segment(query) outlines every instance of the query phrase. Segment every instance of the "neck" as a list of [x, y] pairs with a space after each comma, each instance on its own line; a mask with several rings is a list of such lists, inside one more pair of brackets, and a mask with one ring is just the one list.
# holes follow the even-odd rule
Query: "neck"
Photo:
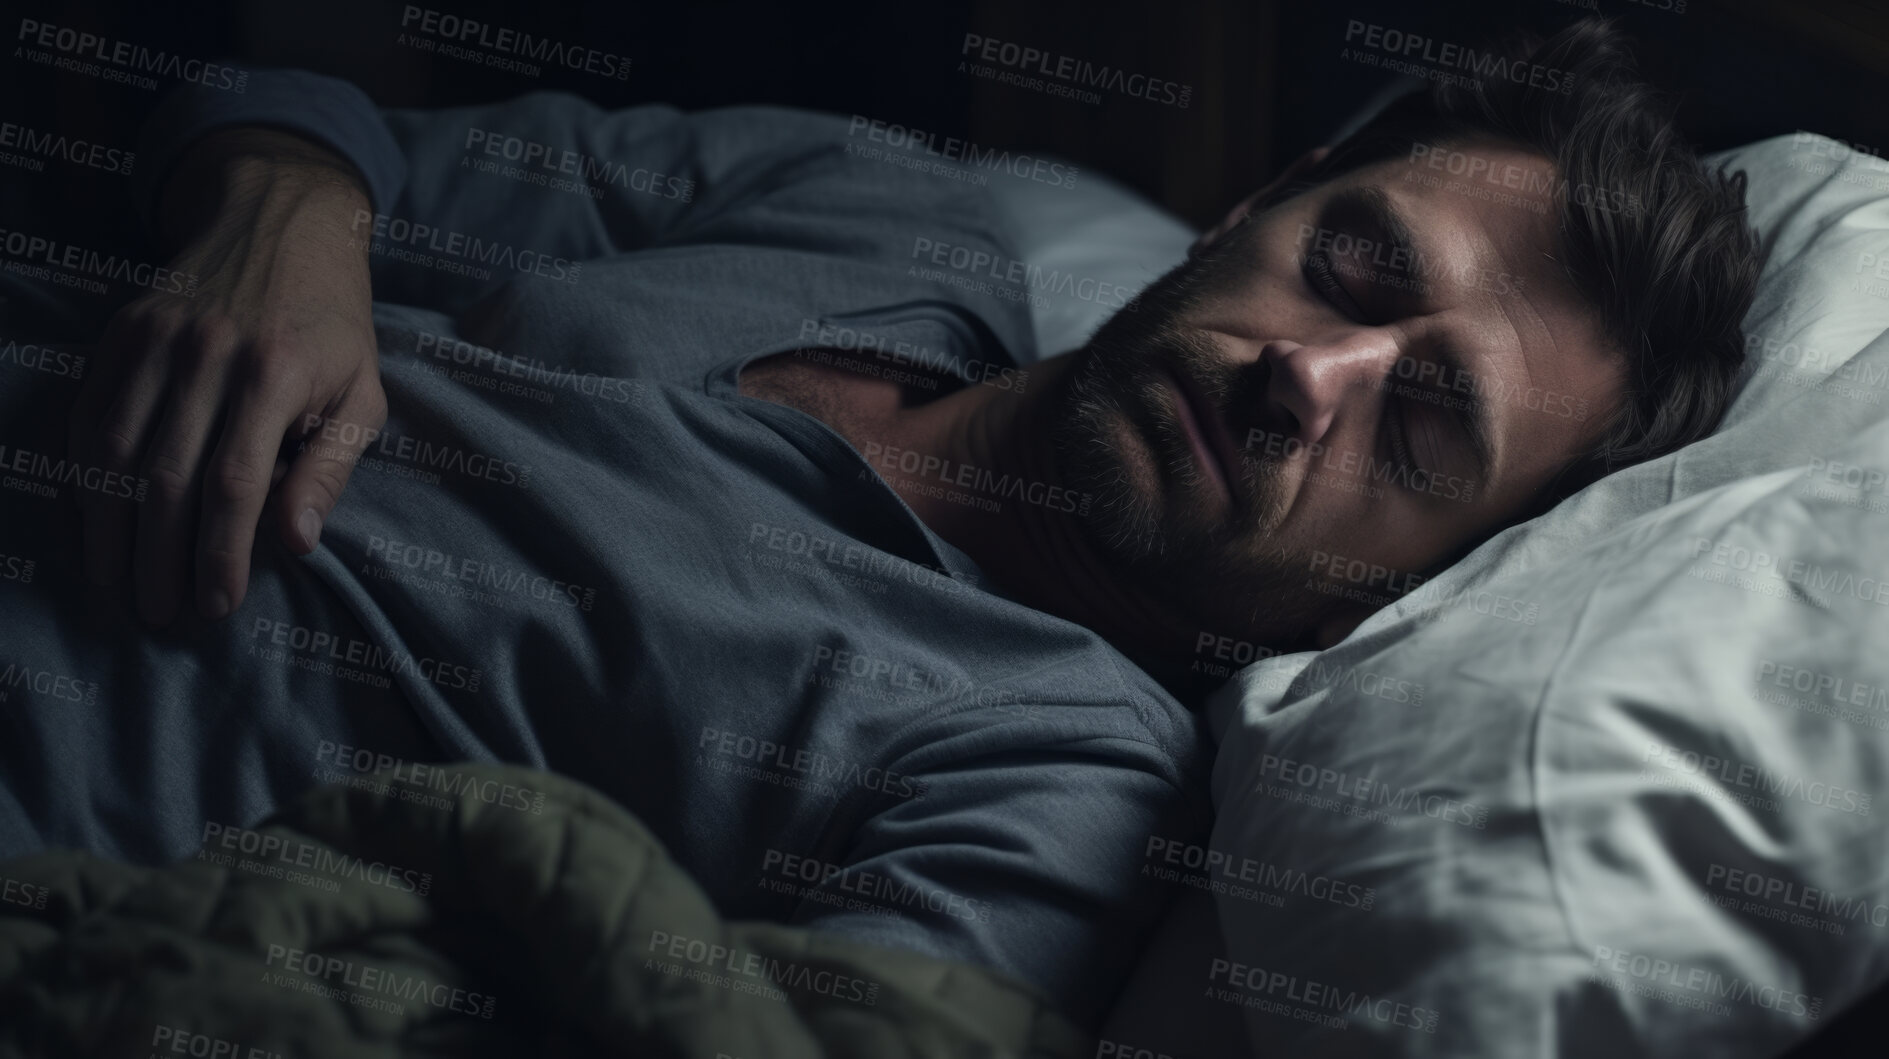
[[1073, 358], [1066, 354], [1031, 367], [1027, 392], [971, 384], [938, 400], [893, 411], [873, 430], [940, 470], [905, 475], [889, 462], [873, 464], [928, 527], [973, 560], [1019, 602], [1088, 627], [1163, 681], [1173, 682], [1164, 672], [1191, 645], [1178, 617], [1123, 583], [1092, 542], [1082, 523], [1089, 499], [1067, 488], [1058, 469], [1050, 428]]

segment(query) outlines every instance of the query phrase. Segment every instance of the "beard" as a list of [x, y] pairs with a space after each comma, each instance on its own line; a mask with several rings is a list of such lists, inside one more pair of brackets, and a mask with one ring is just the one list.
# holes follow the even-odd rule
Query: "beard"
[[1236, 366], [1184, 318], [1207, 297], [1236, 295], [1252, 257], [1248, 238], [1255, 225], [1242, 224], [1225, 238], [1162, 276], [1108, 320], [1076, 355], [1050, 419], [1050, 436], [1063, 481], [1093, 497], [1082, 528], [1111, 574], [1157, 603], [1179, 627], [1278, 642], [1288, 629], [1295, 637], [1332, 609], [1331, 600], [1307, 589], [1308, 558], [1280, 545], [1276, 533], [1287, 514], [1281, 465], [1242, 449], [1238, 465], [1226, 468], [1235, 498], [1229, 518], [1215, 512], [1203, 497], [1213, 478], [1200, 464], [1170, 398], [1169, 375], [1189, 381], [1214, 409], [1224, 409], [1236, 443], [1264, 420], [1268, 370], [1263, 362]]

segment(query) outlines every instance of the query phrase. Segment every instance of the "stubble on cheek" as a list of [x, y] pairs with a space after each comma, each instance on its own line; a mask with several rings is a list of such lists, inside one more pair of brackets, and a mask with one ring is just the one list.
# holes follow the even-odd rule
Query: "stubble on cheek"
[[1096, 497], [1084, 525], [1111, 562], [1134, 565], [1162, 552], [1162, 511], [1158, 459], [1144, 438], [1142, 409], [1131, 407], [1134, 373], [1127, 365], [1091, 362], [1081, 366], [1072, 378], [1056, 436], [1059, 463], [1072, 488]]

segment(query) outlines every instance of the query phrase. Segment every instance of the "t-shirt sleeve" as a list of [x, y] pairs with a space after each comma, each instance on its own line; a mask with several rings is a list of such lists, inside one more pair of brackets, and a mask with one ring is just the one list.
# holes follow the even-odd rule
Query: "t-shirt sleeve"
[[346, 80], [294, 69], [250, 69], [240, 91], [190, 82], [166, 94], [140, 130], [140, 166], [133, 179], [132, 193], [147, 230], [152, 230], [157, 198], [163, 183], [189, 146], [203, 136], [220, 129], [248, 125], [272, 127], [310, 138], [345, 158], [361, 173], [375, 209], [386, 209], [399, 198], [406, 182], [406, 160], [373, 100]]
[[[854, 143], [857, 122], [841, 116], [770, 106], [729, 107], [686, 113], [659, 103], [608, 109], [569, 92], [540, 90], [492, 103], [442, 108], [378, 108], [360, 89], [334, 77], [280, 69], [252, 71], [244, 93], [193, 86], [164, 99], [144, 128], [139, 201], [148, 224], [163, 179], [192, 141], [215, 129], [249, 123], [304, 133], [350, 160], [369, 184], [373, 214], [351, 217], [351, 237], [376, 245], [372, 263], [376, 299], [457, 312], [520, 272], [575, 283], [587, 263], [634, 251], [735, 246], [819, 256], [903, 273], [942, 251], [982, 266], [1015, 258], [983, 188], [873, 161]], [[985, 318], [1028, 325], [1028, 311], [1018, 302], [964, 294]]]
[[1151, 840], [1201, 841], [1211, 825], [1203, 794], [1178, 784], [1166, 754], [1154, 745], [1121, 738], [1091, 738], [1046, 748], [1012, 749], [916, 773], [925, 795], [885, 808], [863, 824], [850, 851], [832, 863], [786, 860], [787, 851], [773, 851], [773, 874], [802, 887], [794, 921], [881, 944], [992, 967], [1039, 988], [1069, 1017], [1090, 1028], [1098, 1024], [1175, 893], [1149, 871], [1145, 852]]

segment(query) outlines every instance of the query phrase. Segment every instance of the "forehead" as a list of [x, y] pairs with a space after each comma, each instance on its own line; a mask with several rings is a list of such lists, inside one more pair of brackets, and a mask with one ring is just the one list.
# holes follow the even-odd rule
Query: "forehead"
[[[1560, 178], [1549, 158], [1524, 148], [1488, 139], [1414, 146], [1408, 155], [1379, 162], [1342, 175], [1324, 186], [1328, 205], [1362, 189], [1389, 207], [1406, 230], [1422, 283], [1422, 297], [1397, 325], [1411, 345], [1446, 345], [1472, 366], [1476, 384], [1488, 393], [1497, 433], [1503, 437], [1501, 477], [1519, 485], [1548, 476], [1596, 442], [1606, 416], [1618, 400], [1622, 359], [1605, 333], [1597, 311], [1573, 285], [1565, 272], [1556, 193]], [[1573, 401], [1586, 410], [1579, 416], [1565, 414]], [[1336, 211], [1356, 221], [1359, 211]]]

